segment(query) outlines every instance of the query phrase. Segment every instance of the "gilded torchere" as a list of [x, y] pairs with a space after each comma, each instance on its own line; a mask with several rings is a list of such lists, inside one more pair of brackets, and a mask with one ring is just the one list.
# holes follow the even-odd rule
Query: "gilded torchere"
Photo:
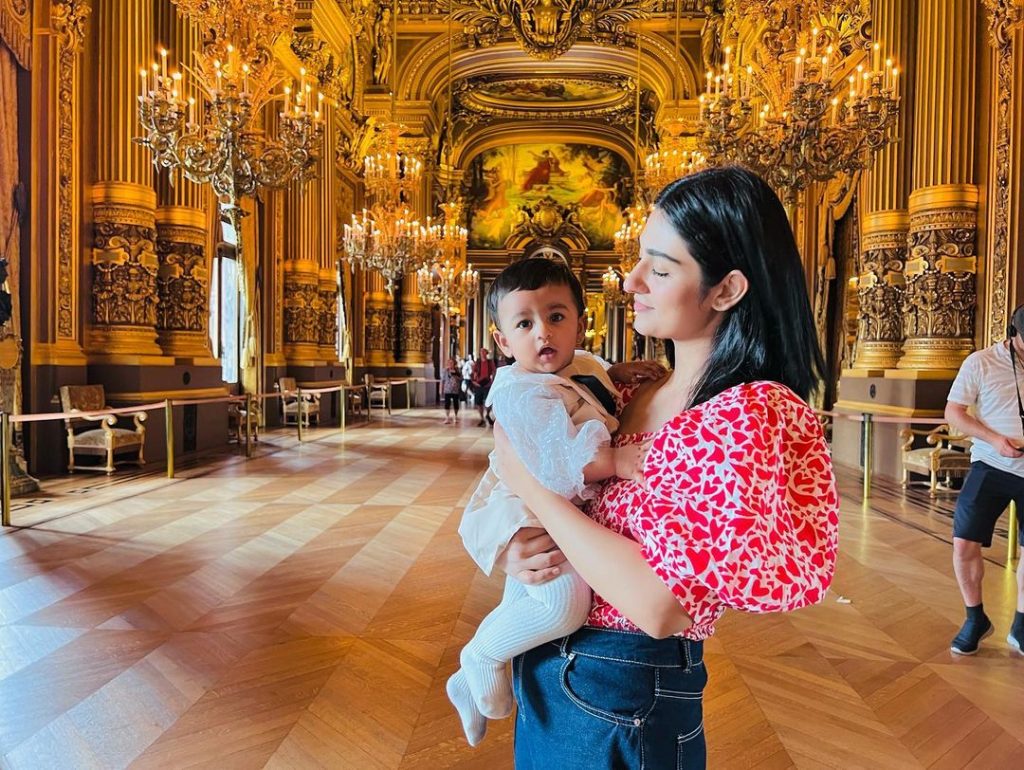
[[976, 88], [977, 4], [972, 0], [945, 0], [941, 3], [921, 2], [917, 23], [913, 181], [914, 190], [909, 199], [909, 226], [905, 292], [903, 306], [905, 340], [899, 370], [938, 370], [952, 374], [974, 347], [977, 267], [976, 238], [979, 195], [974, 168], [976, 117], [973, 110]]

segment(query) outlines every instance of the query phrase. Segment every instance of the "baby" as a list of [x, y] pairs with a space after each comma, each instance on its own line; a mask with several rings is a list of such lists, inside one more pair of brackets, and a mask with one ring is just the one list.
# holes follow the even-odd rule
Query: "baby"
[[[486, 296], [497, 346], [516, 363], [498, 370], [487, 402], [524, 463], [545, 486], [577, 503], [594, 496], [593, 483], [614, 476], [632, 478], [638, 475], [639, 446], [611, 448], [611, 435], [618, 427], [613, 383], [600, 359], [575, 348], [585, 332], [584, 296], [581, 284], [565, 264], [542, 258], [530, 258], [513, 263], [499, 274]], [[544, 585], [526, 586], [509, 576], [501, 603], [489, 613], [461, 654], [461, 668], [447, 682], [447, 694], [458, 711], [469, 744], [475, 746], [484, 736], [487, 720], [508, 717], [514, 704], [505, 666], [511, 658], [543, 643], [566, 636], [583, 625], [591, 608], [591, 590], [570, 567]], [[495, 475], [493, 460], [468, 504], [459, 531], [470, 554], [483, 571], [489, 575], [500, 555], [519, 528], [540, 526], [538, 521]], [[616, 368], [624, 380], [644, 375], [645, 364], [631, 369]]]

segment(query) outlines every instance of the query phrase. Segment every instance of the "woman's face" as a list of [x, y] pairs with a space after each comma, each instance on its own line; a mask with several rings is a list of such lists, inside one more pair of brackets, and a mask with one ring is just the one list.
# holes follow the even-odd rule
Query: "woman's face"
[[626, 291], [634, 294], [634, 330], [638, 333], [656, 338], [683, 341], [713, 336], [722, 315], [711, 306], [712, 293], [703, 291], [701, 267], [690, 255], [686, 245], [661, 209], [655, 208], [650, 215], [640, 237], [640, 260], [626, 278], [623, 285]]

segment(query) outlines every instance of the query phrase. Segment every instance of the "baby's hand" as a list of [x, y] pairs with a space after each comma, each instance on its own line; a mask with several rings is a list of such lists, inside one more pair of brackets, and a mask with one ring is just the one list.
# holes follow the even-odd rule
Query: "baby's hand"
[[635, 361], [615, 364], [608, 369], [607, 373], [612, 381], [621, 384], [633, 384], [649, 380], [655, 380], [661, 378], [665, 373], [665, 369], [657, 361]]
[[643, 481], [643, 466], [648, 446], [642, 444], [631, 444], [614, 448], [615, 475], [620, 478], [637, 481]]

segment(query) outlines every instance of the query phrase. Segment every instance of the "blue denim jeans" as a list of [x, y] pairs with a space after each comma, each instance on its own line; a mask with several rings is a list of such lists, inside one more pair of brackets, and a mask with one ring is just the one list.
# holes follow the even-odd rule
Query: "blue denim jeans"
[[658, 640], [643, 634], [585, 627], [566, 638], [539, 646], [513, 660], [513, 681], [518, 708], [514, 749], [516, 770], [666, 770], [706, 768], [706, 755], [701, 698], [708, 678], [703, 662], [703, 643], [677, 638]]

